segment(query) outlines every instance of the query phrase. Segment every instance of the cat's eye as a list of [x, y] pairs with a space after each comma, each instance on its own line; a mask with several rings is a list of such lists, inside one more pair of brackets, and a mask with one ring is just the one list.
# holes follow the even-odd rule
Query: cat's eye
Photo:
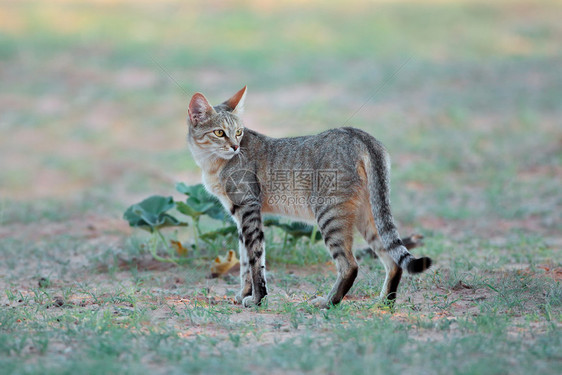
[[223, 137], [225, 134], [223, 130], [217, 129], [219, 130], [214, 130], [213, 133], [218, 137]]
[[241, 136], [243, 131], [241, 130], [243, 129], [237, 129], [236, 132], [236, 136]]

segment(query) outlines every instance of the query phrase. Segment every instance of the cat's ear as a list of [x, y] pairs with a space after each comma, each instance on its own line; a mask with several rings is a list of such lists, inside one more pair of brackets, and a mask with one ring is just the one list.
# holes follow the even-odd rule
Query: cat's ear
[[223, 103], [225, 105], [231, 110], [233, 114], [240, 115], [243, 113], [244, 107], [245, 98], [246, 96], [247, 86], [245, 86], [235, 94], [229, 99]]
[[195, 126], [209, 118], [212, 114], [216, 113], [213, 107], [209, 103], [203, 94], [199, 93], [193, 94], [193, 96], [189, 104], [188, 113], [191, 124]]

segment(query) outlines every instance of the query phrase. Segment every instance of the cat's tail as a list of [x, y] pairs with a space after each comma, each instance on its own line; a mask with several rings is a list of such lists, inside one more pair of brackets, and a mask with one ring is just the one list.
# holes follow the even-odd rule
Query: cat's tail
[[400, 237], [394, 222], [390, 206], [390, 157], [382, 145], [374, 139], [369, 137], [371, 139], [362, 139], [367, 145], [370, 155], [366, 170], [369, 187], [370, 201], [376, 227], [383, 246], [390, 256], [402, 269], [406, 269], [410, 274], [421, 273], [430, 267], [432, 263], [431, 259], [427, 257], [416, 258], [408, 251]]

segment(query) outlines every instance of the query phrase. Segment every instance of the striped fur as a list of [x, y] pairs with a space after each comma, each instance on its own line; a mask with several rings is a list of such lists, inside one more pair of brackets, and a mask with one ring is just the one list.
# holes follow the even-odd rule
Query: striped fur
[[382, 261], [386, 271], [386, 277], [380, 297], [391, 301], [395, 299], [403, 268], [410, 273], [419, 273], [430, 267], [432, 261], [428, 258], [415, 259], [408, 251], [399, 236], [390, 210], [390, 160], [383, 145], [366, 132], [352, 128], [332, 129], [314, 136], [274, 139], [244, 128], [240, 117], [246, 92], [244, 88], [219, 106], [212, 107], [202, 94], [195, 94], [190, 102], [188, 123], [189, 129], [188, 142], [197, 164], [202, 168], [204, 185], [231, 213], [238, 226], [241, 264], [241, 290], [236, 299], [245, 306], [259, 305], [267, 294], [265, 271], [265, 250], [262, 214], [269, 213], [287, 216], [316, 223], [336, 265], [338, 274], [335, 284], [326, 298], [319, 297], [312, 303], [325, 308], [340, 302], [352, 286], [358, 272], [358, 266], [352, 251], [353, 233], [355, 227]]

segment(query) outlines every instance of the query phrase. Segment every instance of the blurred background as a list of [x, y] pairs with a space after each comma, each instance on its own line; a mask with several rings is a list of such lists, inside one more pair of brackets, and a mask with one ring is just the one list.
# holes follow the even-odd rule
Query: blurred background
[[393, 157], [393, 201], [396, 219], [405, 227], [464, 238], [503, 236], [514, 231], [534, 233], [560, 246], [562, 195], [560, 188], [562, 170], [562, 5], [560, 1], [444, 1], [343, 1], [154, 1], [3, 1], [0, 7], [0, 169], [1, 221], [3, 225], [41, 221], [76, 222], [86, 217], [98, 223], [106, 220], [119, 227], [124, 208], [151, 194], [173, 195], [175, 182], [199, 183], [199, 172], [186, 146], [186, 110], [191, 95], [199, 90], [216, 105], [245, 85], [249, 87], [244, 121], [248, 127], [275, 137], [309, 134], [344, 125], [366, 129], [385, 144]]
[[[145, 0], [0, 0], [0, 373], [52, 374], [237, 373], [358, 373], [450, 373], [495, 374], [560, 373], [562, 301], [562, 0], [344, 0], [149, 1]], [[211, 266], [238, 242], [235, 235], [197, 243], [197, 225], [167, 229], [161, 243], [171, 241], [182, 265], [159, 261], [151, 252], [169, 255], [156, 236], [130, 227], [122, 215], [127, 207], [155, 194], [185, 200], [175, 189], [175, 183], [199, 184], [201, 175], [187, 147], [187, 107], [192, 94], [202, 92], [215, 105], [225, 100], [247, 84], [245, 126], [274, 137], [310, 134], [345, 125], [364, 129], [384, 143], [392, 156], [392, 207], [401, 235], [422, 234], [426, 243], [413, 254], [432, 257], [435, 265], [423, 275], [402, 278], [396, 311], [376, 303], [385, 274], [378, 261], [363, 256], [358, 278], [342, 306], [324, 313], [309, 310], [308, 299], [328, 293], [336, 270], [321, 242], [312, 244], [308, 237], [290, 243], [280, 229], [266, 229], [268, 279], [271, 301], [264, 310], [242, 309], [232, 302], [238, 287], [238, 275], [207, 279]], [[215, 220], [201, 221], [205, 232], [222, 224]]]

